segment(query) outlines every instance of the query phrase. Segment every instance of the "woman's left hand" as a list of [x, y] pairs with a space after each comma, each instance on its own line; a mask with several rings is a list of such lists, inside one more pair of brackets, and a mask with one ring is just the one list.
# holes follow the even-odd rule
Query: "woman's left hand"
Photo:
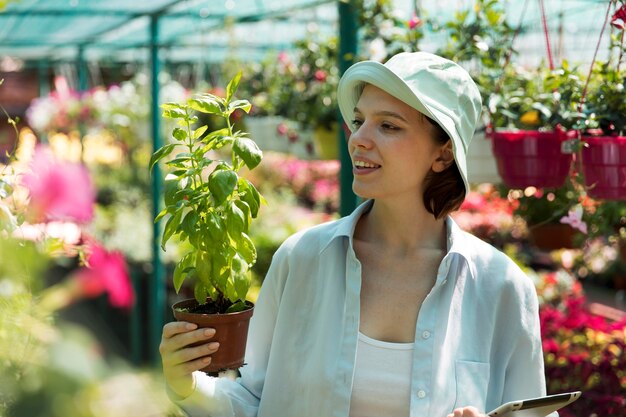
[[458, 408], [453, 411], [454, 412], [450, 414], [449, 413], [447, 417], [486, 417], [486, 415], [481, 413], [474, 407], [461, 407], [463, 408]]

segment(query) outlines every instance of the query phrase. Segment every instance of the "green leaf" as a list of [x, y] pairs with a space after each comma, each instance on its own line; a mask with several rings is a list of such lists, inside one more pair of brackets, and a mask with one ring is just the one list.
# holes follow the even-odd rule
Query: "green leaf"
[[255, 264], [257, 258], [257, 254], [256, 249], [252, 240], [247, 234], [243, 233], [240, 240], [237, 241], [238, 246], [237, 248], [239, 253], [243, 259], [247, 262], [249, 267]]
[[222, 248], [213, 255], [212, 260], [212, 273], [211, 278], [213, 285], [221, 291], [226, 293], [226, 287], [229, 276], [229, 269], [228, 267], [230, 259], [229, 257], [230, 255], [227, 249]]
[[246, 202], [250, 210], [250, 214], [252, 218], [256, 218], [259, 210], [260, 204], [258, 191], [254, 187], [246, 178], [240, 177], [238, 181], [238, 190], [240, 194], [240, 199]]
[[173, 129], [172, 136], [176, 139], [183, 142], [188, 138], [187, 131], [178, 127], [177, 127]]
[[170, 238], [175, 234], [181, 221], [183, 210], [182, 208], [177, 210], [175, 214], [168, 219], [165, 226], [161, 243], [161, 247], [165, 252], [165, 245]]
[[170, 154], [174, 149], [176, 145], [177, 144], [167, 144], [157, 150], [152, 156], [149, 163], [149, 169], [152, 170], [155, 164], [162, 159]]
[[233, 192], [236, 186], [238, 177], [235, 172], [228, 170], [216, 170], [209, 176], [209, 190], [214, 197], [217, 205], [222, 204]]
[[225, 220], [228, 233], [232, 239], [237, 240], [239, 239], [241, 235], [245, 230], [245, 220], [243, 211], [234, 204], [229, 204], [228, 209], [227, 215]]
[[223, 240], [225, 229], [223, 222], [219, 215], [212, 211], [207, 214], [206, 220], [209, 230], [209, 234], [213, 241], [218, 242]]
[[188, 275], [189, 271], [185, 270], [192, 264], [194, 252], [189, 252], [176, 264], [173, 276], [173, 282], [176, 293], [178, 293], [185, 279]]
[[242, 211], [244, 220], [244, 232], [247, 232], [249, 229], [251, 219], [250, 208], [246, 202], [242, 200], [235, 200], [233, 204], [235, 205]]
[[212, 263], [210, 255], [204, 251], [200, 251], [197, 253], [195, 266], [198, 276], [202, 279], [209, 282], [212, 274]]
[[203, 304], [206, 302], [208, 294], [208, 290], [202, 282], [198, 281], [197, 281], [194, 287], [194, 296], [196, 300], [199, 304]]
[[179, 183], [180, 180], [174, 175], [168, 175], [165, 179], [163, 184], [164, 196], [164, 201], [166, 206], [177, 206], [180, 202], [176, 196], [177, 192], [180, 190]]
[[154, 223], [157, 223], [159, 221], [169, 212], [167, 208], [165, 209], [163, 209], [156, 217], [154, 221]]
[[181, 225], [181, 229], [189, 236], [193, 235], [196, 232], [195, 227], [198, 221], [198, 214], [194, 211], [189, 211], [182, 220]]
[[251, 108], [251, 103], [247, 100], [236, 100], [232, 102], [231, 102], [228, 107], [230, 112], [232, 113], [233, 111], [237, 109], [241, 109], [247, 113], [249, 113], [249, 112]]
[[226, 311], [226, 313], [234, 313], [243, 311], [249, 308], [244, 301], [238, 300], [238, 301], [231, 305]]
[[219, 98], [215, 96], [207, 94], [208, 95], [198, 96], [195, 98], [189, 100], [189, 107], [201, 113], [209, 114], [222, 115], [222, 107], [220, 104]]
[[194, 139], [198, 139], [205, 133], [208, 128], [207, 124], [196, 129], [193, 134]]
[[239, 71], [228, 84], [227, 86], [226, 93], [226, 101], [229, 102], [233, 96], [237, 89], [241, 78], [242, 76], [242, 71]]
[[236, 154], [241, 158], [249, 169], [253, 169], [261, 162], [263, 155], [257, 144], [252, 140], [247, 138], [243, 138], [239, 137], [241, 138], [236, 138], [233, 144], [233, 149]]
[[168, 108], [170, 109], [165, 109], [162, 114], [163, 118], [176, 119], [184, 119], [188, 117], [188, 116], [185, 111], [179, 108]]

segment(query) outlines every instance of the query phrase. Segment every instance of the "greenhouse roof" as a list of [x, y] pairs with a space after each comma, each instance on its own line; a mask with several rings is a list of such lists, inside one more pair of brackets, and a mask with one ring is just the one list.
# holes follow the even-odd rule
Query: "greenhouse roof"
[[[169, 62], [220, 62], [230, 55], [246, 60], [259, 60], [266, 56], [268, 50], [282, 50], [292, 48], [295, 41], [314, 31], [324, 35], [336, 34], [338, 30], [338, 0], [52, 0], [9, 0], [8, 6], [0, 12], [0, 55], [33, 61], [62, 61], [75, 60], [80, 50], [85, 60], [148, 61], [146, 50], [154, 41]], [[590, 62], [609, 0], [552, 0], [544, 3], [556, 57], [581, 62]], [[500, 0], [512, 25], [524, 24], [515, 48], [520, 51], [518, 60], [531, 63], [545, 58], [545, 47], [538, 0]], [[424, 17], [441, 23], [451, 19], [457, 10], [471, 8], [475, 0], [393, 0], [394, 6], [408, 19], [417, 3]], [[445, 33], [431, 33], [421, 45], [424, 50], [434, 50], [445, 41]], [[519, 17], [527, 4], [527, 12], [522, 22]], [[602, 43], [607, 43], [609, 37], [605, 35]]]
[[226, 53], [236, 48], [238, 55], [254, 59], [266, 49], [288, 48], [293, 41], [302, 37], [311, 24], [315, 24], [320, 31], [336, 32], [337, 11], [334, 0], [134, 0], [20, 0], [9, 4], [0, 14], [0, 54], [33, 60], [49, 59], [53, 60], [72, 59], [81, 47], [87, 54], [86, 58], [111, 58], [133, 60], [142, 59], [142, 50], [154, 43], [162, 49], [171, 51], [170, 59], [181, 60], [199, 56], [212, 60], [221, 60]]

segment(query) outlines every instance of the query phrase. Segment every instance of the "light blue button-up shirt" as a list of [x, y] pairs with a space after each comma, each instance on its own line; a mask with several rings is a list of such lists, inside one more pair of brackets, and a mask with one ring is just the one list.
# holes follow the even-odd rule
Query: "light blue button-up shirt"
[[[236, 381], [195, 373], [195, 390], [190, 396], [177, 402], [190, 416], [237, 417], [348, 417], [349, 412], [360, 316], [361, 265], [354, 252], [353, 236], [357, 220], [368, 207], [369, 201], [359, 206], [350, 216], [300, 232], [287, 239], [276, 253], [261, 290], [250, 326], [245, 365]], [[440, 264], [435, 284], [421, 306], [417, 319], [411, 379], [410, 417], [444, 417], [456, 407], [472, 405], [487, 412], [505, 402], [545, 395], [544, 367], [540, 336], [537, 296], [532, 282], [508, 257], [490, 245], [461, 230], [452, 219], [447, 218], [447, 253]]]

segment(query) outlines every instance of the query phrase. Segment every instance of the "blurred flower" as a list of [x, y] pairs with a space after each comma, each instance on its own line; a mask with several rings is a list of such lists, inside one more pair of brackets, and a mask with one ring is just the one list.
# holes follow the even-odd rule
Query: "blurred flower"
[[88, 254], [86, 259], [87, 265], [77, 273], [76, 278], [85, 296], [90, 297], [94, 297], [107, 292], [112, 306], [120, 308], [130, 308], [134, 302], [134, 294], [126, 263], [123, 256], [120, 252], [107, 252], [101, 245], [94, 241], [89, 241], [87, 249]]
[[587, 225], [582, 219], [583, 211], [583, 207], [579, 204], [573, 208], [568, 211], [568, 214], [560, 219], [560, 223], [568, 224], [572, 227], [581, 231], [582, 233], [587, 234]]
[[30, 196], [30, 206], [29, 219], [37, 221], [67, 220], [85, 223], [91, 220], [93, 216], [93, 206], [95, 199], [95, 190], [85, 167], [78, 164], [60, 162], [55, 160], [48, 148], [39, 146], [36, 150], [31, 163], [32, 172], [25, 174], [22, 180], [23, 185], [28, 189]]
[[422, 26], [423, 22], [416, 14], [413, 14], [412, 18], [409, 20], [408, 25], [409, 29], [413, 30], [414, 29], [418, 27]]
[[374, 38], [369, 44], [368, 49], [368, 53], [371, 60], [382, 62], [387, 56], [387, 52], [385, 43], [383, 39], [379, 38]]
[[624, 4], [616, 11], [612, 17], [611, 21], [611, 25], [617, 29], [622, 30], [626, 30], [626, 4]]
[[528, 126], [538, 126], [540, 123], [539, 111], [533, 110], [532, 111], [528, 111], [523, 114], [520, 118], [520, 122]]

